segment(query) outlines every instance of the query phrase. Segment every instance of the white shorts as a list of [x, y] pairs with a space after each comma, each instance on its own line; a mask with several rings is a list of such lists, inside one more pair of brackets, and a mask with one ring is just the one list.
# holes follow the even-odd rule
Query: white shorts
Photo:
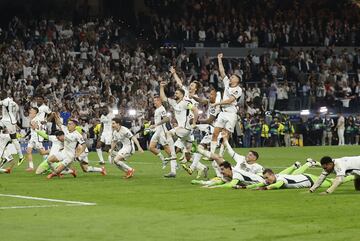
[[9, 121], [0, 120], [0, 126], [5, 127], [7, 130], [9, 134], [15, 134], [16, 132], [16, 124], [13, 124]]
[[189, 140], [191, 135], [191, 130], [186, 129], [182, 127], [176, 127], [172, 129], [168, 132], [172, 133], [172, 135], [184, 140]]
[[27, 147], [30, 148], [37, 150], [44, 149], [43, 143], [39, 141], [36, 139], [30, 139], [28, 143]]
[[59, 162], [60, 162], [65, 166], [67, 167], [68, 166], [73, 162], [75, 158], [74, 154], [65, 152], [66, 151], [61, 151], [59, 152], [55, 155], [55, 156]]
[[100, 138], [100, 141], [106, 145], [111, 145], [112, 139], [112, 133], [104, 132], [103, 132]]
[[89, 153], [85, 151], [79, 156], [78, 160], [80, 163], [84, 163], [88, 164], [89, 163], [88, 156]]
[[168, 144], [165, 133], [163, 130], [156, 130], [151, 139], [150, 142], [154, 142], [159, 144], [163, 146], [169, 145]]
[[177, 147], [182, 150], [186, 148], [186, 151], [189, 151], [191, 147], [191, 145], [194, 140], [194, 135], [192, 134], [191, 133], [188, 137], [184, 138], [177, 138], [177, 139], [174, 144], [175, 147]]
[[9, 161], [13, 160], [13, 156], [12, 155], [17, 153], [15, 152], [14, 154], [13, 152], [10, 148], [9, 150], [9, 147], [7, 147], [4, 152], [1, 158], [6, 159], [8, 161]]
[[123, 157], [125, 160], [132, 155], [135, 151], [135, 149], [133, 145], [126, 145], [128, 146], [124, 146], [118, 151], [116, 156], [115, 157], [116, 159], [119, 155], [119, 157]]
[[224, 112], [220, 112], [216, 121], [214, 125], [216, 127], [220, 128], [224, 128], [233, 134], [235, 126], [237, 122], [237, 113]]
[[[211, 144], [212, 140], [212, 133], [209, 133], [205, 135], [202, 139], [200, 143], [201, 144], [202, 144], [206, 145]], [[220, 132], [217, 139], [217, 145], [220, 145], [220, 141], [222, 137], [221, 132]]]

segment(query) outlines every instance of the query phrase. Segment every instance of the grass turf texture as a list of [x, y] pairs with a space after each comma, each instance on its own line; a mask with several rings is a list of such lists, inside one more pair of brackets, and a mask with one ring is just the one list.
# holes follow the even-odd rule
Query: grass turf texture
[[[136, 168], [135, 177], [129, 180], [121, 179], [123, 173], [113, 166], [106, 165], [108, 175], [104, 177], [97, 173], [83, 174], [76, 162], [75, 166], [79, 174], [76, 180], [69, 175], [62, 179], [46, 180], [45, 176], [38, 176], [25, 172], [26, 161], [22, 166], [15, 168], [11, 175], [4, 174], [0, 175], [0, 193], [88, 202], [96, 202], [97, 206], [59, 207], [0, 210], [1, 240], [7, 241], [18, 240], [54, 241], [74, 240], [78, 241], [87, 240], [144, 240], [148, 241], [169, 240], [292, 240], [332, 240], [358, 240], [360, 217], [359, 192], [354, 191], [353, 183], [344, 184], [332, 195], [322, 196], [317, 193], [309, 194], [306, 189], [265, 191], [217, 189], [204, 189], [189, 183], [196, 176], [190, 177], [184, 170], [179, 170], [177, 178], [168, 180], [161, 176], [166, 172], [161, 169], [161, 161], [147, 151], [146, 153], [133, 155], [128, 162]], [[359, 155], [359, 146], [339, 147], [270, 148], [257, 149], [260, 155], [259, 163], [278, 171], [287, 166], [298, 160], [304, 162], [308, 156], [318, 160], [324, 155], [336, 157]], [[0, 207], [23, 205], [44, 205], [55, 204], [44, 201], [25, 200], [7, 197], [0, 197]], [[321, 170], [317, 168], [309, 172], [320, 175]], [[91, 153], [90, 160], [97, 160], [96, 153]], [[240, 153], [246, 153], [247, 149], [236, 149]], [[40, 160], [37, 154], [35, 160]]]

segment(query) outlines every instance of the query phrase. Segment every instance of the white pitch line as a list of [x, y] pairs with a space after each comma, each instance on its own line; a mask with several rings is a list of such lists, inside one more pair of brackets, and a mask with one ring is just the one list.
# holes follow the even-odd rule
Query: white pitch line
[[0, 207], [0, 210], [13, 209], [19, 209], [36, 208], [46, 208], [55, 207], [72, 206], [83, 206], [85, 205], [77, 204], [67, 204], [63, 205], [40, 205], [24, 206], [12, 206], [4, 207]]
[[92, 203], [76, 201], [70, 201], [58, 199], [40, 198], [39, 197], [23, 196], [19, 195], [5, 194], [0, 194], [0, 198], [1, 196], [6, 197], [10, 197], [23, 199], [36, 200], [45, 201], [54, 202], [65, 203], [78, 205], [89, 206], [96, 205], [96, 203]]

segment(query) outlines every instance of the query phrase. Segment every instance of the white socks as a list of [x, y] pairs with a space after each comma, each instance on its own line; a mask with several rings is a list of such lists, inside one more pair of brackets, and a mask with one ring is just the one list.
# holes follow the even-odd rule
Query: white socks
[[99, 162], [104, 163], [104, 160], [101, 148], [100, 149], [96, 149], [97, 154], [99, 158]]
[[18, 140], [19, 139], [12, 139], [12, 143], [13, 143], [19, 156], [19, 158], [23, 158], [23, 154], [22, 153], [20, 144]]
[[126, 172], [129, 170], [133, 169], [122, 161], [116, 161], [115, 163], [119, 169], [120, 169]]

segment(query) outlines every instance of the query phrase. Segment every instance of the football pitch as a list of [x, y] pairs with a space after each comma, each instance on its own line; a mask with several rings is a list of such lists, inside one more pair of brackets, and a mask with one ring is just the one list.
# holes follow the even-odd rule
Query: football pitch
[[[83, 174], [76, 162], [74, 166], [78, 171], [78, 177], [74, 179], [71, 175], [47, 181], [46, 177], [25, 172], [26, 162], [20, 167], [15, 167], [13, 173], [0, 175], [0, 221], [2, 241], [49, 241], [115, 240], [119, 241], [142, 240], [147, 241], [172, 240], [193, 240], [197, 241], [222, 240], [288, 240], [292, 241], [317, 240], [342, 241], [359, 240], [360, 228], [360, 192], [355, 191], [352, 183], [345, 184], [337, 189], [335, 193], [325, 196], [319, 195], [321, 190], [313, 194], [308, 193], [307, 189], [259, 191], [223, 189], [207, 189], [189, 184], [196, 175], [190, 176], [183, 170], [178, 170], [177, 179], [166, 179], [162, 176], [169, 171], [161, 169], [161, 161], [149, 152], [142, 154], [137, 153], [129, 159], [129, 164], [136, 169], [135, 176], [128, 180], [122, 179], [123, 173], [114, 166], [106, 164], [108, 176], [102, 176], [98, 173]], [[259, 163], [278, 172], [296, 161], [304, 162], [308, 156], [318, 160], [324, 155], [335, 157], [360, 155], [358, 146], [345, 146], [343, 147], [264, 148], [255, 149], [260, 153]], [[308, 173], [320, 174], [321, 168], [311, 168]], [[248, 149], [237, 149], [237, 153], [246, 154]], [[96, 153], [90, 153], [90, 160], [97, 160]], [[215, 173], [211, 169], [210, 176]], [[204, 162], [211, 167], [210, 162]], [[38, 162], [40, 157], [36, 155]]]

